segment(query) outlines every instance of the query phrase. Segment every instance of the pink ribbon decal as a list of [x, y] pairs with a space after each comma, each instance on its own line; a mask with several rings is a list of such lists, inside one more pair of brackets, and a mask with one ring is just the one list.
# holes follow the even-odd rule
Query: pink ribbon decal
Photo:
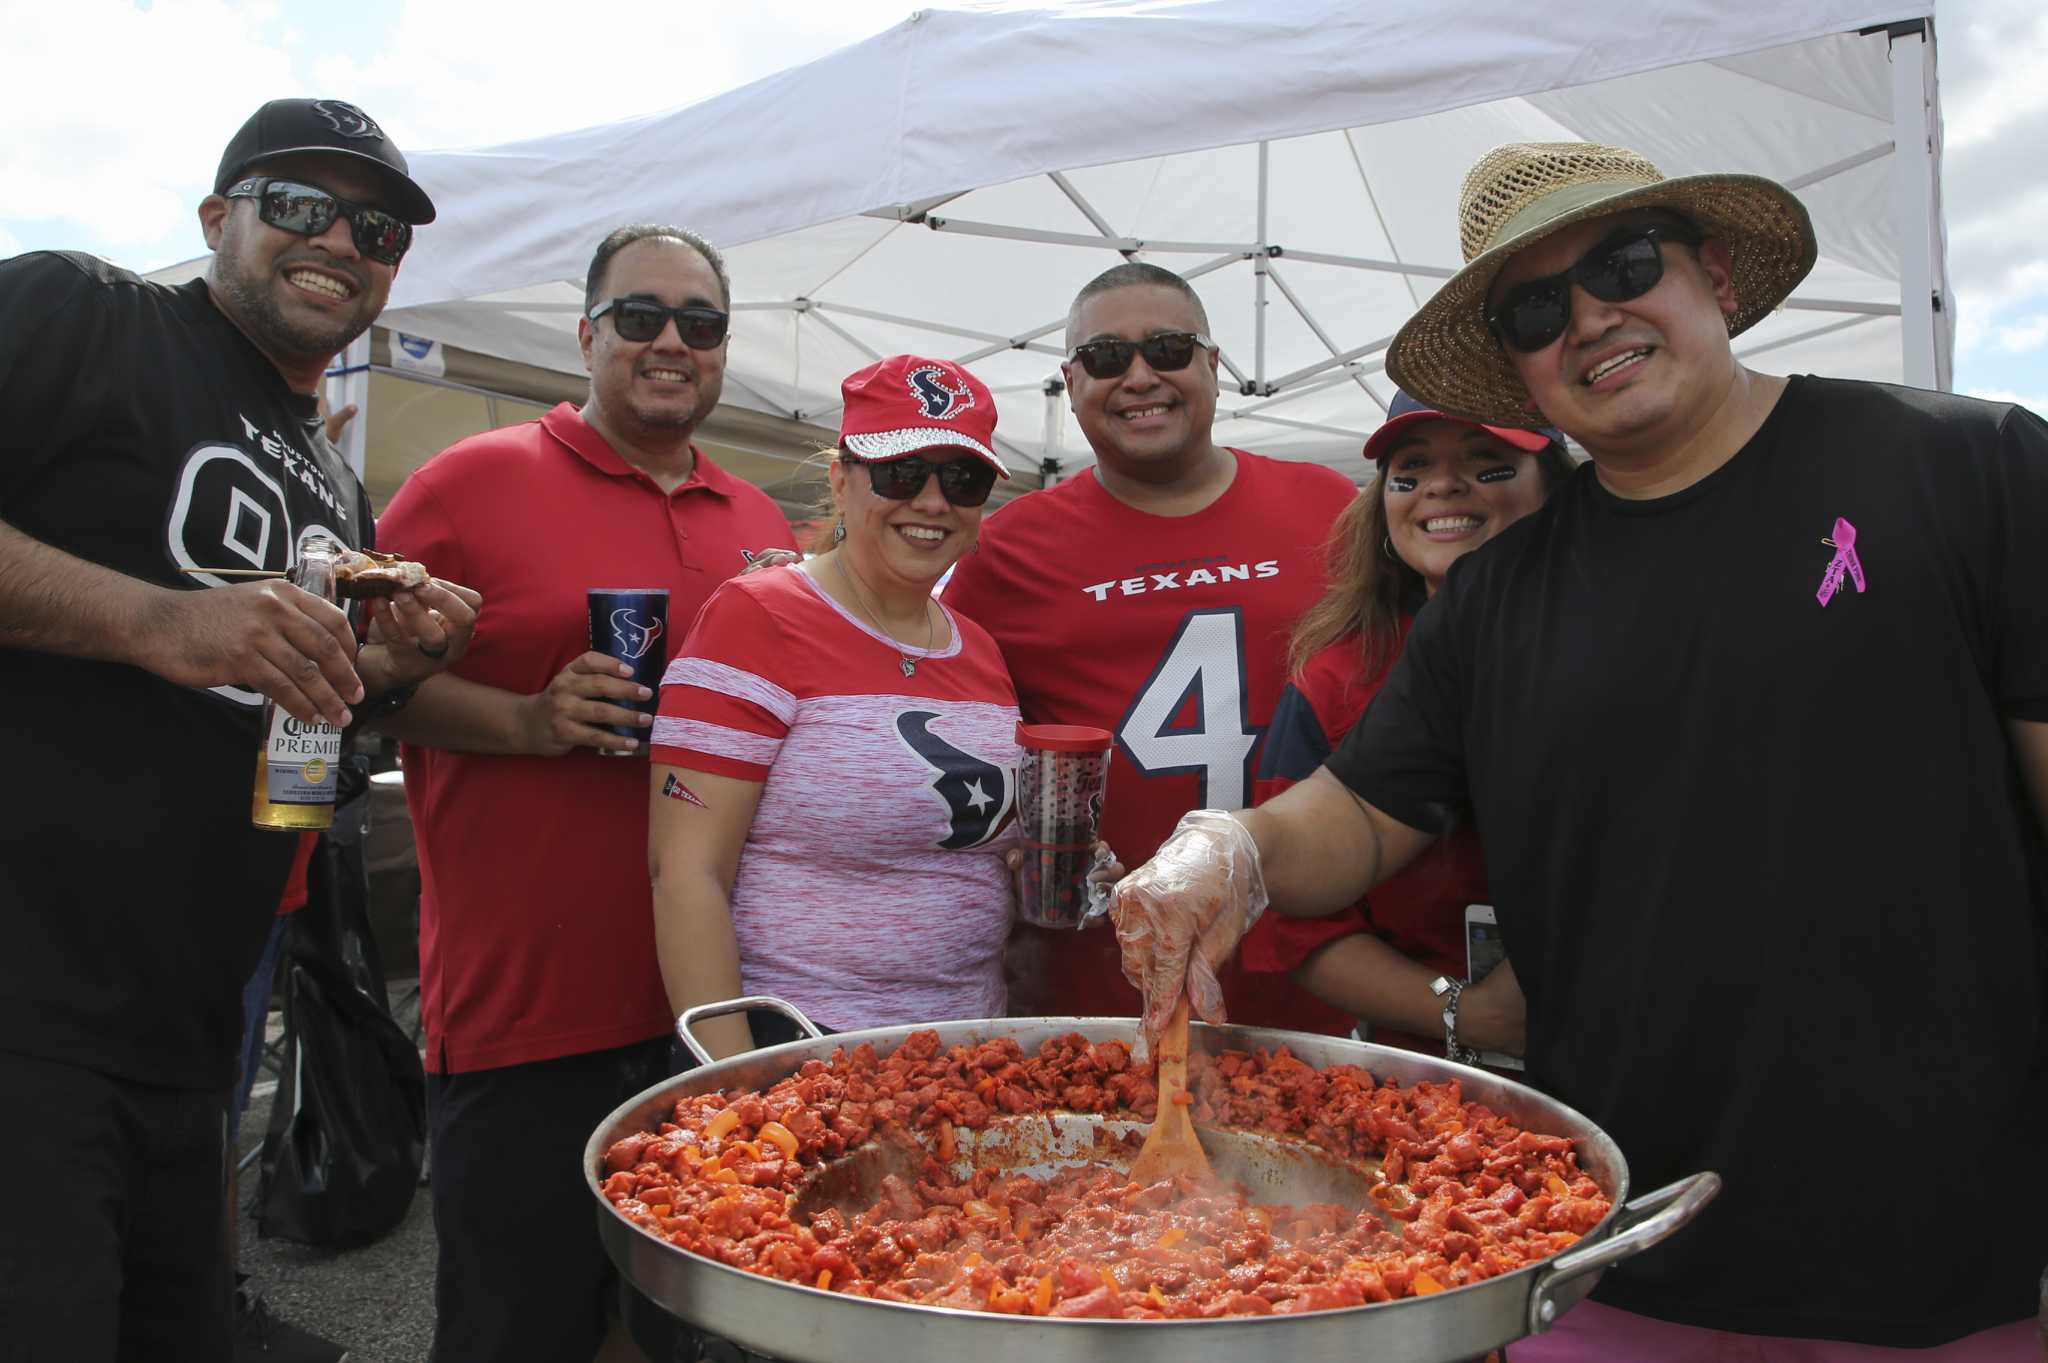
[[1856, 531], [1852, 524], [1843, 518], [1836, 518], [1832, 539], [1836, 552], [1824, 573], [1817, 595], [1817, 601], [1825, 608], [1840, 588], [1845, 574], [1850, 578], [1857, 593], [1862, 594], [1866, 589], [1866, 577], [1855, 549]]

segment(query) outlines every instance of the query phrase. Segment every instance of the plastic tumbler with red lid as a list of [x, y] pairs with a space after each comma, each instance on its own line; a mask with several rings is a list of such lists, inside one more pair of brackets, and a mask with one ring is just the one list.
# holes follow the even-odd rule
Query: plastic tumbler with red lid
[[1106, 906], [1107, 887], [1091, 887], [1087, 874], [1098, 864], [1097, 845], [1112, 741], [1109, 731], [1085, 726], [1019, 724], [1015, 733], [1022, 751], [1018, 774], [1018, 815], [1024, 858], [1018, 872], [1020, 916], [1027, 922], [1042, 927], [1077, 928]]

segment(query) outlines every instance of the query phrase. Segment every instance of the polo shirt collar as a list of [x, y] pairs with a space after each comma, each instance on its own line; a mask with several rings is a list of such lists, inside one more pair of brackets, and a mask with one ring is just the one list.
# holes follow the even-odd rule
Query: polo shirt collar
[[[600, 472], [613, 477], [636, 478], [652, 485], [652, 479], [622, 458], [599, 432], [584, 419], [578, 405], [563, 401], [541, 417], [542, 428], [560, 443]], [[737, 495], [738, 486], [734, 477], [714, 463], [693, 443], [691, 448], [694, 459], [693, 475], [668, 495], [677, 495], [699, 489], [729, 499]]]

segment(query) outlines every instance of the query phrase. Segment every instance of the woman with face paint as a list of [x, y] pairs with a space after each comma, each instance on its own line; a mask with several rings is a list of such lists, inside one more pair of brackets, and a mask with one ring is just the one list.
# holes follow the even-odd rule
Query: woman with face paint
[[[1398, 391], [1387, 419], [1363, 448], [1380, 475], [1335, 522], [1326, 553], [1331, 586], [1297, 624], [1290, 645], [1291, 678], [1266, 737], [1255, 798], [1262, 803], [1315, 770], [1357, 721], [1399, 654], [1415, 615], [1441, 586], [1453, 562], [1541, 505], [1573, 470], [1560, 432], [1483, 425], [1447, 416]], [[1252, 970], [1284, 972], [1318, 998], [1361, 1019], [1374, 1041], [1438, 1053], [1445, 1049], [1444, 1000], [1431, 989], [1438, 976], [1461, 981], [1466, 973], [1464, 907], [1490, 902], [1476, 829], [1460, 824], [1360, 904], [1324, 919], [1264, 914], [1243, 941], [1243, 964]], [[1461, 993], [1456, 1035], [1463, 1046], [1520, 1054], [1524, 1004], [1510, 964]]]

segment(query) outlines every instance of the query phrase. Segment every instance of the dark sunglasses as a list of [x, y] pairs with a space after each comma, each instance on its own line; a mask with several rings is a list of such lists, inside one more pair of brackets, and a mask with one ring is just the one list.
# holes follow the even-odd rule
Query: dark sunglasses
[[883, 461], [865, 462], [873, 492], [879, 497], [896, 501], [908, 501], [920, 493], [931, 475], [937, 475], [941, 492], [947, 502], [958, 507], [979, 507], [989, 499], [997, 474], [993, 466], [976, 455], [965, 454], [945, 462], [935, 462], [918, 455]]
[[1090, 377], [1100, 380], [1117, 378], [1128, 370], [1135, 356], [1142, 355], [1149, 368], [1157, 372], [1171, 372], [1187, 368], [1198, 351], [1213, 348], [1214, 342], [1204, 334], [1194, 332], [1175, 331], [1155, 334], [1138, 341], [1111, 339], [1092, 341], [1076, 346], [1069, 355], [1069, 360], [1077, 360]]
[[1571, 317], [1571, 286], [1575, 283], [1596, 299], [1615, 304], [1640, 297], [1658, 284], [1665, 270], [1659, 244], [1667, 240], [1697, 247], [1704, 238], [1697, 230], [1676, 224], [1651, 224], [1621, 230], [1602, 240], [1566, 271], [1518, 284], [1504, 294], [1498, 305], [1484, 314], [1484, 320], [1506, 346], [1527, 353], [1544, 349], [1563, 335]]
[[236, 183], [225, 192], [225, 198], [250, 198], [256, 201], [260, 219], [269, 226], [311, 238], [328, 231], [339, 216], [347, 217], [355, 249], [366, 258], [396, 267], [412, 244], [413, 227], [389, 212], [345, 200], [316, 187], [285, 179], [257, 176]]
[[588, 319], [594, 323], [608, 313], [612, 315], [615, 329], [621, 339], [638, 343], [652, 342], [659, 336], [671, 318], [675, 321], [679, 338], [686, 347], [696, 350], [710, 350], [722, 343], [728, 332], [729, 314], [714, 308], [693, 305], [671, 308], [656, 301], [630, 297], [612, 299], [591, 311]]

